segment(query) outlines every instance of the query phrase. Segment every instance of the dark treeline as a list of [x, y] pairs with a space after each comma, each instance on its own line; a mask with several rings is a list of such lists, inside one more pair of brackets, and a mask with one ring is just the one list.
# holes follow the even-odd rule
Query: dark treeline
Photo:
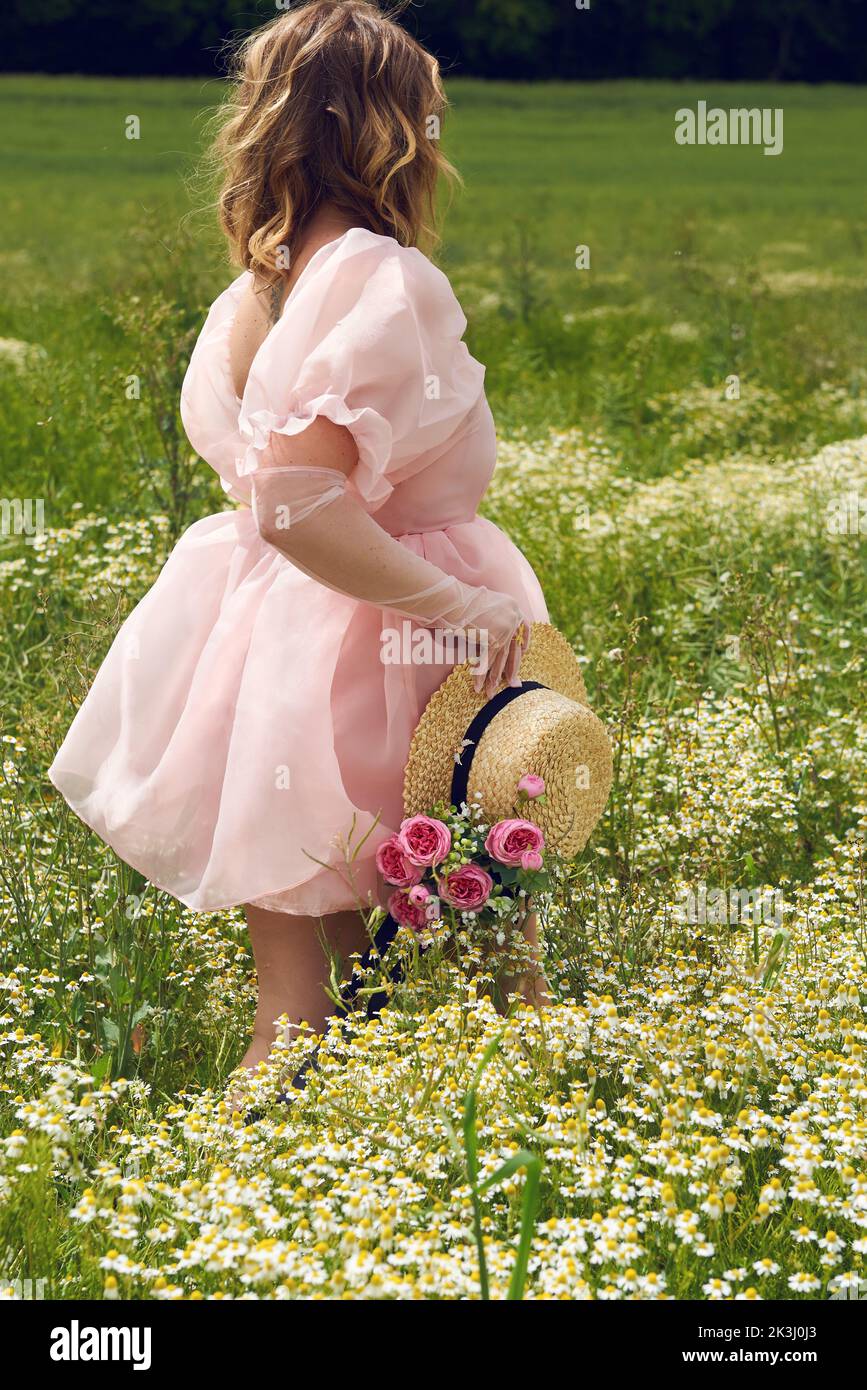
[[[861, 82], [867, 80], [867, 0], [577, 0], [419, 0], [403, 14], [403, 22], [438, 54], [448, 72], [515, 79], [636, 77]], [[4, 17], [3, 65], [6, 70], [130, 74], [196, 74], [223, 71], [224, 41], [273, 17], [276, 9], [290, 8], [287, 0], [84, 0], [11, 0]]]

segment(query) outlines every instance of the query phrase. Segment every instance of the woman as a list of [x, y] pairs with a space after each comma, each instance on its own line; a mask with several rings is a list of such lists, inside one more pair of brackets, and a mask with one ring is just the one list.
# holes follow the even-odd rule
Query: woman
[[155, 584], [121, 629], [51, 768], [50, 777], [82, 818], [151, 881], [199, 912], [244, 904], [260, 983], [254, 1035], [242, 1064], [253, 1069], [269, 1053], [278, 1016], [321, 1029], [328, 1014], [326, 959], [316, 931], [322, 917], [328, 944], [343, 957], [368, 945], [359, 905], [387, 901], [376, 869], [375, 850], [400, 824], [403, 767], [416, 720], [451, 665], [413, 663], [409, 642], [400, 661], [384, 659], [396, 635], [413, 625], [481, 638], [477, 683], [491, 693], [503, 679], [517, 683], [525, 631], [548, 615], [538, 581], [511, 541], [476, 512], [495, 466], [495, 431], [483, 388], [484, 369], [460, 341], [467, 323], [444, 275], [415, 246], [428, 233], [438, 173], [450, 170], [436, 143], [445, 101], [434, 59], [399, 27], [359, 0], [311, 0], [252, 35], [242, 47], [235, 100], [216, 144], [226, 170], [220, 205], [223, 230], [244, 271], [214, 302], [192, 355], [182, 392], [181, 414], [192, 445], [217, 472], [235, 507], [196, 522], [181, 538]]

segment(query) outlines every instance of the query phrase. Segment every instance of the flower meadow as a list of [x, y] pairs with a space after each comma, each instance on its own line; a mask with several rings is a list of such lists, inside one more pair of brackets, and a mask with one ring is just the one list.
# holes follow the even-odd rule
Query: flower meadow
[[[320, 1039], [278, 1040], [274, 1062], [253, 1081], [249, 1115], [230, 1106], [224, 1084], [244, 1044], [254, 995], [241, 914], [194, 915], [154, 892], [89, 835], [44, 787], [49, 751], [122, 612], [149, 583], [169, 544], [165, 518], [119, 523], [95, 514], [35, 537], [3, 562], [4, 617], [42, 699], [19, 697], [20, 723], [3, 737], [0, 1076], [0, 1246], [7, 1296], [20, 1296], [22, 1280], [46, 1280], [46, 1295], [165, 1299], [232, 1298], [824, 1299], [858, 1290], [867, 1251], [867, 934], [864, 857], [867, 816], [863, 539], [840, 525], [838, 499], [867, 494], [867, 438], [827, 446], [806, 457], [765, 462], [757, 455], [694, 462], [675, 475], [638, 483], [601, 439], [563, 431], [543, 439], [507, 439], [489, 506], [536, 562], [547, 553], [555, 619], [577, 640], [594, 706], [606, 720], [615, 746], [615, 784], [606, 814], [579, 860], [565, 864], [506, 825], [495, 836], [476, 806], [408, 829], [381, 857], [405, 903], [437, 897], [451, 930], [407, 917], [396, 944], [405, 969], [379, 1019], [355, 1013]], [[476, 889], [492, 861], [533, 883], [537, 895], [554, 1004], [538, 1012], [514, 997], [510, 1013], [498, 1010], [493, 914]], [[288, 1106], [277, 1101], [280, 1084], [316, 1050], [316, 1063]], [[750, 890], [753, 910], [704, 912], [711, 900], [740, 906]], [[774, 893], [774, 915], [756, 913], [759, 890]], [[529, 779], [515, 818], [541, 790]]]

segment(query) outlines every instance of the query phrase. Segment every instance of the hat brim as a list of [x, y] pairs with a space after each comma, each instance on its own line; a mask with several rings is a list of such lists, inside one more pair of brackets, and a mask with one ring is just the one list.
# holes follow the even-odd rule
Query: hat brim
[[[404, 780], [404, 807], [406, 816], [428, 812], [437, 804], [450, 805], [455, 760], [467, 755], [462, 743], [470, 723], [487, 702], [487, 696], [475, 692], [473, 685], [474, 672], [466, 662], [454, 669], [430, 699], [413, 735]], [[589, 760], [602, 771], [581, 823], [555, 837], [561, 841], [555, 847], [571, 854], [584, 844], [604, 805], [610, 783], [610, 747], [603, 726], [587, 707], [587, 695], [578, 660], [563, 634], [547, 622], [532, 624], [530, 646], [521, 664], [521, 680], [536, 682], [580, 705]], [[545, 828], [546, 808], [539, 805], [534, 816], [528, 806], [525, 815]], [[485, 807], [498, 816], [511, 814], [511, 808]], [[510, 707], [513, 720], [522, 701], [517, 700]], [[496, 719], [479, 744], [480, 749], [496, 724]]]

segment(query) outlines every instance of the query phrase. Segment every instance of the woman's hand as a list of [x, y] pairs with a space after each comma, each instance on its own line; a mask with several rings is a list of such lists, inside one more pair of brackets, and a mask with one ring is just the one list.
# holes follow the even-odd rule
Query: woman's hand
[[487, 591], [487, 601], [485, 608], [474, 616], [474, 624], [484, 635], [482, 660], [475, 664], [474, 690], [490, 699], [502, 683], [512, 687], [521, 685], [519, 674], [522, 659], [529, 647], [531, 622], [522, 612], [518, 603], [509, 595]]

